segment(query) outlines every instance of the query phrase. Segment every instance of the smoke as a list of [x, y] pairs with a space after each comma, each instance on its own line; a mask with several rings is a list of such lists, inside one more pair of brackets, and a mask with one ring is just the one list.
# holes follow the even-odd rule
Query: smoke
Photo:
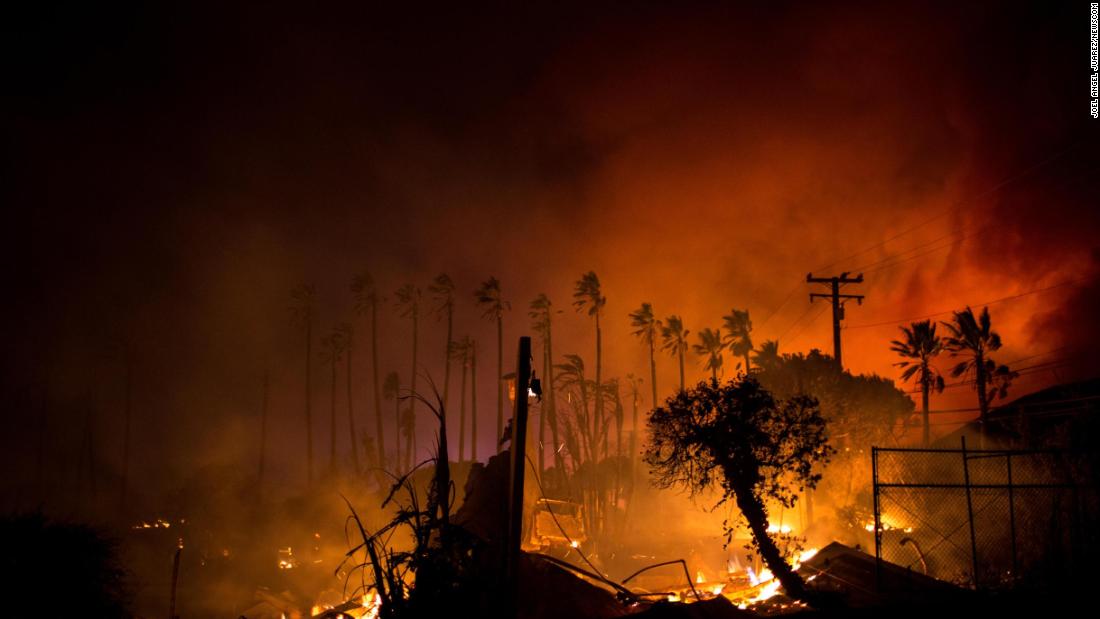
[[[81, 437], [81, 394], [97, 393], [101, 467], [120, 471], [122, 360], [110, 342], [127, 342], [135, 358], [132, 471], [135, 486], [150, 487], [200, 465], [256, 463], [263, 371], [271, 372], [269, 421], [272, 476], [296, 488], [303, 483], [304, 342], [289, 320], [289, 289], [306, 281], [318, 285], [319, 335], [339, 321], [357, 320], [355, 407], [360, 429], [374, 428], [365, 321], [354, 316], [349, 280], [368, 269], [389, 299], [381, 315], [380, 373], [412, 374], [410, 324], [391, 309], [393, 289], [447, 271], [459, 286], [456, 332], [479, 340], [481, 454], [488, 452], [495, 414], [496, 330], [471, 303], [476, 285], [495, 274], [513, 307], [505, 319], [504, 372], [511, 370], [515, 337], [528, 331], [526, 302], [545, 291], [563, 313], [555, 315], [555, 354], [579, 352], [594, 364], [594, 324], [571, 309], [572, 282], [589, 269], [598, 272], [608, 299], [603, 327], [605, 375], [648, 374], [646, 352], [629, 334], [626, 314], [648, 300], [661, 317], [679, 313], [692, 333], [716, 326], [732, 306], [751, 310], [757, 341], [779, 337], [782, 352], [832, 348], [827, 311], [808, 306], [805, 275], [866, 270], [865, 304], [847, 306], [844, 362], [854, 370], [896, 376], [887, 343], [896, 326], [868, 326], [1023, 294], [990, 308], [1006, 344], [1003, 361], [1064, 347], [1094, 349], [1095, 267], [1095, 165], [1080, 87], [1078, 18], [1068, 7], [911, 4], [904, 6], [764, 7], [645, 5], [624, 16], [614, 7], [577, 7], [495, 15], [441, 14], [418, 18], [361, 6], [305, 15], [299, 7], [275, 7], [260, 15], [241, 10], [192, 8], [179, 15], [139, 13], [118, 22], [102, 41], [60, 16], [73, 41], [21, 73], [26, 88], [7, 114], [13, 172], [7, 201], [19, 207], [4, 236], [5, 275], [13, 290], [8, 382], [18, 394], [6, 415], [9, 454], [26, 480], [33, 476], [37, 390], [47, 374], [60, 463]], [[328, 453], [329, 374], [313, 359], [313, 411], [318, 467]], [[418, 356], [438, 383], [443, 373], [443, 324], [424, 312]], [[1021, 393], [1069, 375], [1092, 375], [1095, 366], [1078, 365], [1020, 379]], [[663, 392], [676, 380], [676, 362], [660, 353], [658, 383]], [[972, 405], [968, 389], [942, 395], [941, 405]], [[1027, 292], [1069, 281], [1077, 282], [1040, 295]], [[385, 401], [386, 435], [396, 436]], [[452, 408], [457, 408], [457, 378], [452, 371]], [[705, 375], [690, 357], [689, 378]], [[338, 428], [346, 425], [340, 390]], [[73, 478], [68, 463], [56, 475]]]

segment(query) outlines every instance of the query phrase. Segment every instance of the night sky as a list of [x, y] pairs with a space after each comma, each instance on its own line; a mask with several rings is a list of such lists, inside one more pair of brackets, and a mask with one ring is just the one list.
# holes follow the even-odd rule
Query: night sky
[[[118, 469], [125, 350], [134, 358], [134, 484], [147, 491], [206, 466], [255, 466], [262, 374], [270, 367], [273, 475], [293, 488], [302, 485], [302, 338], [291, 322], [289, 290], [306, 281], [317, 285], [319, 332], [353, 318], [363, 339], [367, 324], [352, 314], [351, 278], [368, 269], [391, 302], [396, 288], [448, 272], [459, 287], [456, 334], [478, 338], [481, 428], [495, 424], [495, 327], [474, 307], [472, 291], [492, 274], [500, 278], [507, 301], [505, 372], [514, 366], [515, 337], [530, 333], [527, 304], [542, 291], [557, 305], [555, 353], [595, 354], [591, 321], [571, 308], [573, 283], [588, 269], [598, 272], [606, 293], [605, 376], [647, 375], [646, 351], [629, 333], [628, 312], [650, 300], [659, 315], [681, 314], [693, 335], [735, 307], [751, 310], [757, 343], [779, 337], [781, 351], [832, 350], [826, 304], [808, 305], [806, 273], [866, 272], [865, 304], [848, 306], [844, 361], [851, 370], [898, 377], [888, 345], [900, 321], [987, 302], [1006, 345], [996, 358], [1025, 369], [1011, 395], [1098, 373], [1100, 291], [1099, 122], [1089, 116], [1088, 3], [551, 3], [520, 8], [354, 3], [319, 6], [299, 3], [95, 7], [98, 3], [57, 4], [3, 19], [2, 272], [4, 285], [3, 464], [15, 487], [33, 474], [41, 410], [49, 411], [47, 454], [58, 486], [72, 482], [85, 411], [95, 410], [98, 465]], [[410, 373], [409, 323], [388, 305], [381, 315], [381, 372]], [[428, 316], [421, 326], [422, 369], [442, 379], [443, 324]], [[327, 370], [315, 363], [315, 457], [327, 462]], [[372, 400], [364, 340], [357, 339], [356, 407], [364, 429]], [[971, 388], [953, 388], [932, 403], [935, 408], [975, 406]], [[674, 383], [676, 361], [664, 355], [658, 362], [663, 391]], [[689, 378], [706, 375], [693, 355]]]

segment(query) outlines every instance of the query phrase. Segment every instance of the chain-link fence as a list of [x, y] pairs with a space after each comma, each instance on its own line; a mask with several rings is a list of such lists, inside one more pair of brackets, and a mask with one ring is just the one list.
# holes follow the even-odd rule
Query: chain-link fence
[[1075, 484], [1072, 464], [1059, 452], [1045, 451], [968, 450], [964, 441], [960, 450], [874, 448], [872, 452], [874, 506], [874, 533], [880, 577], [884, 561], [937, 578], [973, 588], [997, 588], [1023, 581], [1034, 583], [1060, 579], [1084, 560], [1082, 540], [1094, 536], [1081, 534], [1086, 523], [1094, 522], [1083, 502], [1081, 488]]

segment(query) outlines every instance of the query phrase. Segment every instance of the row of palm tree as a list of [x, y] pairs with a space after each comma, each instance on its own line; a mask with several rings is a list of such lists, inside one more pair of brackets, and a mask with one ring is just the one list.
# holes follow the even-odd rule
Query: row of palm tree
[[[404, 471], [413, 465], [418, 448], [416, 442], [417, 398], [405, 397], [417, 391], [420, 372], [420, 324], [424, 302], [422, 290], [414, 284], [406, 284], [395, 290], [393, 304], [398, 316], [410, 320], [412, 364], [407, 381], [403, 384], [397, 371], [390, 371], [381, 385], [378, 346], [379, 311], [386, 301], [369, 273], [363, 272], [353, 278], [350, 288], [354, 301], [354, 316], [369, 318], [370, 330], [371, 376], [374, 416], [374, 436], [363, 439], [369, 460], [376, 466], [386, 466], [386, 442], [382, 411], [382, 400], [394, 400], [396, 437], [393, 443], [393, 466]], [[477, 343], [467, 335], [456, 339], [454, 329], [456, 302], [456, 286], [448, 274], [440, 274], [427, 286], [433, 304], [429, 314], [446, 322], [442, 400], [445, 408], [449, 404], [452, 361], [462, 365], [459, 456], [465, 458], [466, 383], [469, 377], [471, 385], [471, 457], [477, 459], [476, 367]], [[352, 359], [354, 328], [352, 322], [340, 322], [320, 338], [320, 362], [331, 370], [330, 451], [329, 471], [336, 471], [337, 371], [342, 361], [346, 379], [348, 424], [353, 470], [362, 471], [352, 389], [354, 378]], [[293, 318], [304, 340], [305, 412], [305, 452], [307, 480], [311, 486], [314, 479], [313, 429], [313, 348], [316, 335], [316, 294], [314, 286], [306, 284], [293, 289], [291, 293]], [[503, 314], [511, 305], [503, 299], [499, 280], [492, 276], [473, 291], [473, 301], [486, 318], [497, 323], [497, 377], [503, 374]], [[497, 437], [504, 431], [503, 383], [497, 379]]]
[[997, 397], [1004, 398], [1012, 380], [1017, 375], [1008, 366], [996, 363], [989, 355], [1003, 347], [1000, 335], [992, 329], [991, 319], [987, 306], [977, 317], [970, 307], [953, 313], [952, 320], [939, 322], [950, 334], [945, 338], [937, 334], [937, 325], [930, 320], [923, 320], [899, 327], [904, 338], [891, 341], [891, 350], [903, 358], [894, 365], [903, 369], [901, 378], [915, 382], [921, 393], [922, 427], [922, 443], [926, 446], [930, 444], [930, 392], [941, 393], [945, 387], [944, 377], [934, 364], [935, 359], [944, 352], [959, 359], [950, 370], [951, 377], [963, 377], [967, 381], [972, 380], [978, 396], [979, 420], [983, 433], [987, 426], [990, 403]]

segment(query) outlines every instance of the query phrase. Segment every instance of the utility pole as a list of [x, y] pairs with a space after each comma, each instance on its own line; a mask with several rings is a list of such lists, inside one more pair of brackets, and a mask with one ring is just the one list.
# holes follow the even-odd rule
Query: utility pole
[[839, 276], [829, 277], [813, 277], [812, 273], [807, 275], [806, 283], [817, 283], [830, 285], [831, 289], [829, 294], [817, 293], [810, 293], [810, 300], [811, 304], [817, 298], [829, 299], [832, 303], [833, 336], [834, 344], [834, 357], [838, 366], [843, 369], [841, 350], [840, 321], [844, 319], [844, 301], [855, 299], [861, 306], [864, 295], [840, 294], [839, 289], [842, 284], [863, 283], [863, 273], [853, 278], [848, 277], [849, 272], [843, 272]]
[[515, 389], [514, 413], [511, 426], [512, 433], [510, 449], [511, 455], [511, 469], [509, 489], [509, 515], [505, 561], [505, 574], [507, 590], [507, 608], [505, 616], [510, 617], [518, 616], [519, 581], [518, 577], [522, 537], [524, 484], [526, 460], [526, 440], [528, 416], [528, 391], [531, 380], [531, 337], [523, 336], [519, 341]]

